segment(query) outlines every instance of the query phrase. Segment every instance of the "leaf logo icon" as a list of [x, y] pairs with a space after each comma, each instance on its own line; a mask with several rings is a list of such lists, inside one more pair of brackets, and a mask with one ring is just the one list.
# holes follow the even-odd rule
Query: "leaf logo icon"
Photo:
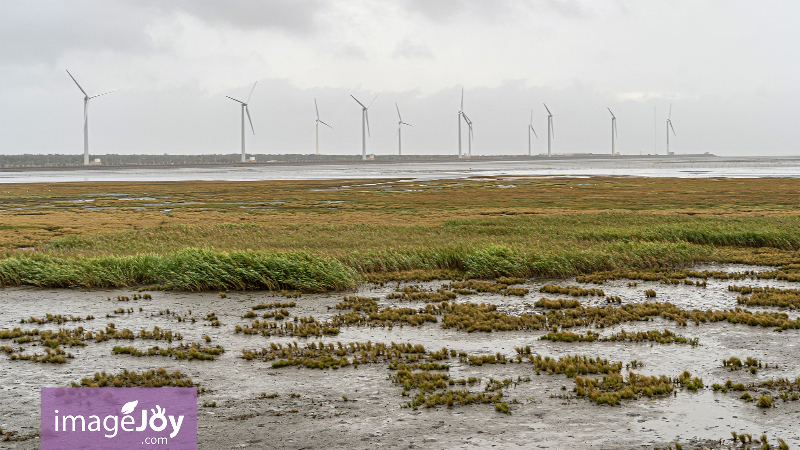
[[122, 408], [121, 411], [122, 414], [130, 414], [135, 409], [138, 404], [138, 400], [134, 400], [125, 404]]

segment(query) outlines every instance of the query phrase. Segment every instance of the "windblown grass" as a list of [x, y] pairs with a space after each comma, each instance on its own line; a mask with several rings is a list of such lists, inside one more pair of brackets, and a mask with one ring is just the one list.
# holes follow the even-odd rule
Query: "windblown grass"
[[[271, 183], [168, 183], [163, 185], [113, 184], [114, 190], [132, 195], [127, 203], [100, 194], [112, 185], [58, 185], [33, 195], [24, 187], [8, 186], [5, 196], [15, 205], [41, 209], [42, 224], [30, 226], [61, 237], [40, 240], [34, 253], [9, 250], [0, 262], [0, 286], [31, 285], [46, 287], [115, 287], [149, 285], [185, 290], [280, 289], [311, 291], [350, 289], [364, 280], [494, 278], [501, 282], [537, 276], [560, 277], [599, 273], [628, 273], [680, 268], [697, 262], [720, 261], [789, 265], [800, 264], [800, 216], [787, 214], [773, 203], [796, 204], [797, 180], [637, 180], [597, 178], [587, 183], [570, 180], [515, 179], [516, 192], [495, 188], [502, 180], [466, 180], [462, 182], [400, 183], [390, 182], [372, 183], [335, 181]], [[94, 191], [94, 205], [149, 203], [134, 196], [163, 196], [176, 205], [169, 216], [148, 209], [135, 215], [122, 209], [103, 212], [72, 211], [68, 198], [84, 198]], [[9, 224], [0, 230], [0, 243], [31, 235], [11, 212], [0, 214]], [[786, 280], [800, 279], [800, 268], [783, 268]], [[243, 213], [240, 206], [255, 203], [270, 210]], [[658, 198], [641, 195], [644, 184], [660, 192]], [[686, 215], [686, 210], [714, 210], [714, 215]], [[523, 288], [507, 288], [506, 293], [524, 296]], [[63, 223], [74, 223], [77, 228], [63, 227]]]
[[46, 287], [79, 287], [86, 288], [117, 287], [141, 285], [156, 285], [166, 289], [209, 291], [225, 289], [299, 289], [309, 291], [339, 290], [354, 287], [357, 279], [356, 272], [335, 260], [303, 253], [279, 254], [268, 254], [254, 251], [220, 252], [207, 249], [188, 248], [169, 255], [146, 254], [131, 256], [107, 256], [91, 258], [61, 258], [43, 255], [13, 257], [0, 260], [0, 286], [31, 285]]

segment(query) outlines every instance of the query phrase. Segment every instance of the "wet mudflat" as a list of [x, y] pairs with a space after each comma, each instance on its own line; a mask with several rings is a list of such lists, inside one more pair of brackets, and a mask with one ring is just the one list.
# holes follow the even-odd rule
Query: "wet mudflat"
[[[54, 330], [79, 327], [96, 332], [114, 324], [115, 329], [172, 331], [174, 340], [130, 339], [86, 340], [84, 346], [62, 347], [74, 356], [60, 364], [11, 359], [11, 354], [44, 354], [41, 343], [0, 339], [0, 346], [12, 346], [13, 353], [0, 354], [0, 427], [23, 436], [35, 434], [39, 427], [39, 387], [67, 386], [97, 372], [142, 371], [162, 367], [183, 372], [208, 391], [199, 397], [199, 448], [454, 448], [458, 447], [585, 448], [651, 448], [679, 441], [685, 446], [731, 438], [731, 431], [784, 439], [793, 448], [800, 447], [800, 401], [774, 399], [769, 409], [741, 399], [742, 392], [714, 390], [713, 383], [760, 383], [779, 378], [794, 380], [800, 376], [799, 330], [776, 331], [772, 328], [722, 321], [681, 326], [673, 320], [657, 317], [605, 327], [573, 327], [563, 331], [584, 334], [590, 330], [604, 337], [624, 331], [666, 330], [688, 338], [697, 338], [700, 345], [620, 341], [562, 342], [539, 339], [551, 330], [473, 332], [441, 327], [441, 322], [399, 326], [340, 326], [338, 334], [315, 337], [246, 335], [235, 331], [257, 319], [283, 323], [310, 316], [323, 322], [343, 312], [335, 308], [345, 295], [375, 298], [379, 309], [425, 307], [425, 302], [386, 297], [410, 285], [432, 292], [448, 282], [365, 285], [356, 292], [303, 295], [297, 299], [271, 292], [200, 293], [147, 291], [151, 299], [135, 298], [132, 289], [86, 291], [20, 288], [0, 290], [0, 330]], [[442, 360], [451, 379], [479, 378], [481, 382], [467, 387], [473, 394], [488, 390], [490, 380], [513, 380], [502, 389], [510, 414], [499, 412], [492, 403], [410, 408], [402, 386], [392, 381], [397, 371], [380, 362], [321, 369], [293, 366], [273, 367], [273, 360], [244, 359], [242, 350], [255, 351], [276, 346], [365, 342], [422, 344], [428, 352], [445, 347], [457, 354], [506, 356], [507, 363], [471, 364], [467, 359], [453, 356]], [[739, 306], [730, 285], [769, 286], [783, 289], [800, 287], [797, 282], [752, 278], [734, 280], [707, 278], [705, 287], [647, 281], [613, 280], [600, 285], [578, 283], [576, 279], [552, 280], [535, 279], [516, 286], [530, 290], [522, 296], [487, 293], [458, 294], [452, 302], [497, 304], [497, 311], [513, 316], [545, 312], [534, 303], [541, 298], [578, 300], [582, 306], [606, 306], [606, 297], [620, 297], [615, 306], [651, 301], [670, 302], [683, 309], [728, 310]], [[539, 375], [529, 362], [517, 362], [515, 349], [529, 346], [532, 354], [557, 358], [579, 354], [621, 362], [629, 370], [644, 375], [666, 375], [674, 379], [685, 371], [703, 379], [704, 386], [696, 390], [679, 388], [671, 395], [622, 400], [618, 406], [600, 405], [576, 394], [574, 377], [542, 371]], [[157, 345], [162, 348], [194, 343], [225, 348], [214, 360], [186, 360], [163, 356], [114, 355], [114, 346], [130, 346], [142, 351]], [[540, 287], [551, 284], [603, 289], [603, 296], [573, 296], [540, 293]], [[723, 367], [723, 358], [755, 358], [765, 365], [754, 372]], [[47, 314], [80, 317], [80, 322], [21, 323], [21, 319], [44, 318]], [[771, 268], [729, 265], [694, 268], [730, 272], [759, 271]], [[36, 439], [18, 442], [0, 442], [3, 448], [38, 448]], [[797, 310], [762, 307], [751, 311], [785, 312], [794, 320]], [[263, 313], [289, 311], [284, 319], [262, 319]], [[252, 307], [276, 302], [295, 306]], [[657, 292], [655, 298], [645, 297], [649, 288]], [[252, 309], [258, 317], [243, 318]]]

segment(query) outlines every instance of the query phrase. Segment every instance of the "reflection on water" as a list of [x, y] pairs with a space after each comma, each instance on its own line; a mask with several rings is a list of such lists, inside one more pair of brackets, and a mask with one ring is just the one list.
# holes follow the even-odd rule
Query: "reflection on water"
[[514, 161], [481, 161], [471, 160], [436, 162], [382, 162], [335, 164], [316, 163], [302, 164], [260, 164], [249, 166], [227, 166], [171, 168], [95, 168], [88, 170], [64, 170], [0, 172], [0, 183], [62, 182], [115, 181], [184, 181], [188, 180], [221, 181], [295, 180], [332, 179], [399, 178], [418, 180], [453, 179], [477, 176], [591, 176], [688, 177], [800, 177], [800, 160], [788, 158], [671, 157], [627, 157], [596, 159], [538, 159]]

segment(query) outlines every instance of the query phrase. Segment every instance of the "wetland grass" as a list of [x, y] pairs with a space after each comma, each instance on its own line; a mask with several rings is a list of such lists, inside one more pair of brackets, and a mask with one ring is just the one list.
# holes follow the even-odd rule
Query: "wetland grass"
[[746, 367], [752, 374], [756, 373], [758, 369], [762, 368], [762, 362], [759, 360], [748, 356], [744, 362], [740, 359], [736, 357], [730, 357], [730, 358], [722, 360], [723, 366], [730, 368], [730, 370], [739, 370]]
[[395, 299], [413, 301], [438, 302], [452, 300], [456, 298], [457, 294], [468, 295], [475, 294], [476, 291], [465, 289], [455, 289], [455, 291], [450, 291], [443, 289], [439, 289], [435, 291], [431, 291], [423, 290], [417, 286], [406, 286], [400, 291], [393, 292], [385, 296], [387, 300]]
[[20, 323], [38, 324], [40, 325], [49, 323], [62, 324], [70, 322], [78, 322], [86, 320], [93, 320], [95, 316], [88, 315], [84, 318], [77, 316], [64, 316], [59, 314], [55, 314], [46, 313], [45, 317], [37, 318], [32, 316], [27, 319], [21, 319]]
[[796, 309], [800, 308], [800, 289], [784, 289], [768, 287], [762, 287], [740, 286], [733, 285], [728, 287], [728, 291], [734, 291], [743, 294], [737, 297], [737, 303], [747, 306], [773, 306], [792, 309]]
[[[230, 289], [296, 290], [306, 292], [347, 289], [364, 280], [493, 278], [503, 284], [511, 285], [502, 278], [592, 276], [599, 273], [661, 271], [653, 280], [684, 280], [688, 275], [677, 274], [683, 266], [705, 260], [783, 266], [775, 278], [800, 279], [795, 253], [800, 248], [799, 220], [781, 205], [796, 205], [797, 182], [793, 180], [636, 180], [629, 184], [614, 178], [592, 177], [591, 187], [576, 184], [572, 179], [516, 178], [514, 194], [493, 188], [497, 180], [467, 179], [462, 184], [436, 180], [411, 192], [364, 186], [357, 189], [333, 189], [344, 181], [150, 184], [129, 183], [49, 185], [30, 194], [31, 185], [9, 185], [1, 197], [41, 209], [41, 215], [32, 218], [5, 213], [9, 226], [0, 230], [0, 245], [7, 256], [0, 265], [0, 285], [36, 285], [45, 287], [120, 287], [149, 285], [168, 289], [225, 291]], [[121, 209], [75, 213], [62, 198], [92, 198], [96, 204], [113, 204], [117, 201], [101, 195], [110, 189], [131, 194], [129, 202], [141, 204], [145, 211], [133, 218]], [[193, 199], [185, 206], [178, 202], [168, 218], [147, 202], [134, 201], [143, 191], [163, 190], [163, 197]], [[262, 202], [264, 198], [281, 198], [271, 211], [241, 211], [241, 203]], [[641, 195], [642, 185], [666, 194], [657, 199]], [[36, 246], [35, 255], [12, 250], [26, 246]], [[212, 209], [196, 215], [197, 203]]]
[[224, 349], [218, 345], [214, 347], [205, 347], [195, 342], [190, 344], [182, 344], [176, 347], [171, 347], [161, 348], [157, 345], [144, 350], [140, 350], [130, 346], [124, 347], [120, 346], [116, 346], [111, 350], [114, 355], [125, 354], [138, 357], [155, 356], [164, 356], [173, 357], [177, 360], [215, 360], [215, 356], [224, 353]]
[[95, 373], [93, 377], [82, 378], [79, 382], [72, 382], [71, 387], [194, 387], [200, 385], [193, 382], [191, 378], [183, 374], [179, 371], [175, 371], [171, 373], [162, 367], [158, 369], [141, 372], [129, 371], [126, 369], [116, 374], [107, 374], [104, 370], [103, 372]]
[[271, 309], [280, 308], [288, 308], [296, 306], [296, 302], [292, 301], [293, 302], [274, 302], [267, 304], [259, 304], [250, 308], [253, 310]]
[[573, 299], [559, 299], [553, 300], [545, 298], [541, 298], [541, 299], [535, 302], [534, 306], [543, 308], [548, 309], [561, 309], [576, 308], [580, 307], [580, 301]]
[[542, 286], [539, 290], [540, 293], [557, 294], [561, 294], [573, 296], [606, 296], [602, 289], [594, 288], [590, 288], [588, 289], [570, 285], [568, 286], [560, 286], [551, 284]]

